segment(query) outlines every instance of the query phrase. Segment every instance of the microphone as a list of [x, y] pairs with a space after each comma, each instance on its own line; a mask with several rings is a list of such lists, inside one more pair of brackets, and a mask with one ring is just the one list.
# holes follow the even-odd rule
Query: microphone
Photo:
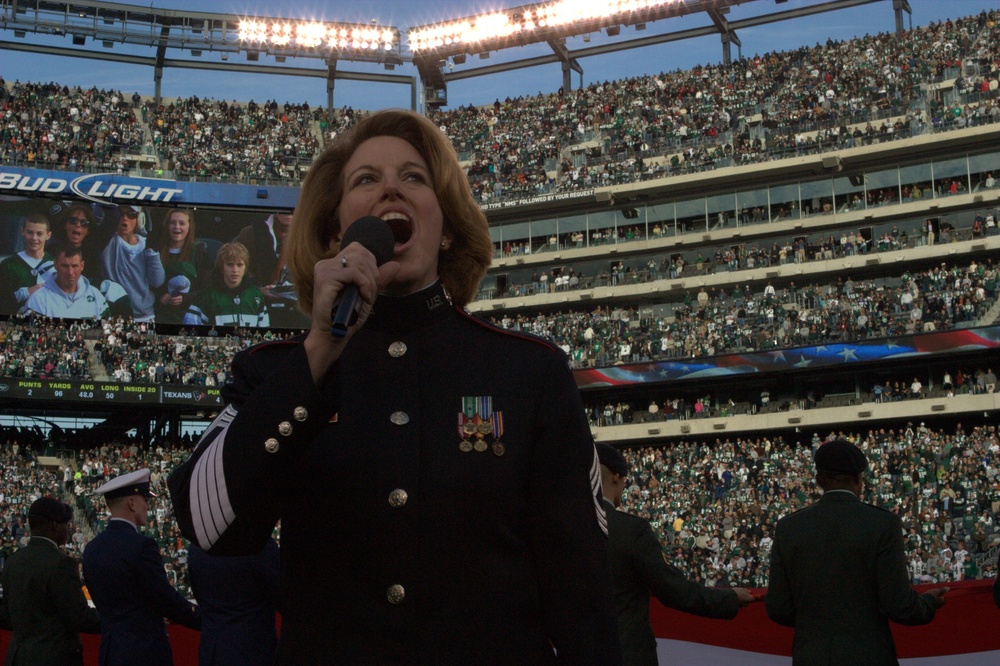
[[[357, 243], [374, 254], [378, 267], [392, 259], [395, 241], [392, 231], [387, 223], [375, 216], [363, 216], [349, 226], [343, 236], [341, 243], [342, 250], [352, 243]], [[345, 288], [331, 314], [333, 322], [330, 335], [340, 338], [345, 337], [348, 328], [355, 323], [360, 306], [358, 286], [351, 284]]]

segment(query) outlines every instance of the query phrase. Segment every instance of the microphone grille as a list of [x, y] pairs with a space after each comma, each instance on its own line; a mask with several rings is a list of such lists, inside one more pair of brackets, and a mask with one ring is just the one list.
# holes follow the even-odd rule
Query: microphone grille
[[363, 216], [350, 225], [344, 233], [341, 243], [341, 248], [346, 247], [355, 241], [370, 251], [375, 257], [378, 265], [382, 265], [392, 259], [395, 242], [392, 230], [386, 222], [375, 216]]

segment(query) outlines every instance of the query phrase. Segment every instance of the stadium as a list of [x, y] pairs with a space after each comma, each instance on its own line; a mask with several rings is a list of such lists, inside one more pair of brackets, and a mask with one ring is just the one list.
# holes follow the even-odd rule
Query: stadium
[[[165, 479], [221, 410], [233, 355], [251, 345], [297, 335], [310, 324], [296, 308], [295, 286], [282, 266], [256, 264], [262, 229], [291, 223], [301, 180], [324, 147], [372, 110], [335, 107], [336, 80], [410, 86], [413, 106], [448, 134], [489, 223], [494, 259], [468, 311], [504, 328], [546, 337], [567, 353], [595, 440], [620, 448], [633, 468], [623, 507], [652, 521], [669, 562], [705, 585], [765, 589], [773, 524], [819, 497], [811, 473], [812, 451], [829, 438], [850, 438], [871, 460], [865, 500], [901, 515], [913, 584], [952, 584], [948, 611], [926, 628], [894, 627], [901, 658], [936, 658], [933, 663], [986, 663], [1000, 656], [1000, 646], [968, 618], [997, 612], [987, 594], [1000, 552], [1000, 394], [996, 390], [1000, 341], [1000, 232], [1000, 11], [984, 2], [982, 13], [904, 28], [907, 0], [880, 0], [887, 23], [877, 34], [786, 51], [733, 57], [741, 28], [848, 10], [862, 1], [830, 0], [788, 10], [768, 0], [679, 0], [561, 22], [542, 20], [545, 3], [505, 9], [509, 30], [455, 38], [480, 16], [423, 26], [328, 25], [365, 36], [310, 44], [292, 38], [294, 21], [143, 8], [113, 3], [0, 2], [1, 49], [79, 58], [88, 44], [137, 44], [156, 55], [114, 57], [155, 68], [183, 67], [171, 52], [211, 52], [243, 71], [298, 58], [323, 65], [308, 75], [327, 79], [328, 104], [187, 98], [137, 94], [44, 81], [0, 80], [0, 259], [28, 252], [28, 224], [47, 227], [52, 247], [82, 233], [83, 273], [106, 307], [89, 316], [27, 307], [34, 294], [0, 264], [0, 454], [3, 458], [1, 560], [27, 541], [26, 507], [42, 493], [61, 495], [77, 509], [70, 549], [76, 557], [107, 520], [93, 491], [111, 476], [147, 466], [162, 489], [146, 532], [157, 537], [173, 585], [188, 594], [185, 544], [166, 496]], [[666, 663], [788, 663], [792, 636], [753, 607], [724, 629], [654, 603], [654, 625]], [[196, 274], [168, 262], [167, 231], [175, 215], [186, 217], [192, 236], [189, 264], [203, 279], [231, 240], [254, 242], [247, 266], [267, 308], [221, 315], [198, 295]], [[706, 35], [718, 35], [722, 62], [574, 87], [580, 59], [650, 45]], [[542, 63], [562, 69], [561, 89], [449, 109], [448, 84]], [[159, 282], [134, 290], [101, 266], [100, 253], [130, 211], [147, 247], [164, 257]], [[553, 51], [542, 58], [466, 67], [467, 61], [540, 43]], [[172, 627], [177, 663], [196, 663], [197, 636]], [[701, 31], [670, 31], [681, 12], [704, 18]], [[42, 36], [72, 39], [73, 48], [43, 44]], [[768, 5], [761, 13], [745, 19], [745, 5]]]

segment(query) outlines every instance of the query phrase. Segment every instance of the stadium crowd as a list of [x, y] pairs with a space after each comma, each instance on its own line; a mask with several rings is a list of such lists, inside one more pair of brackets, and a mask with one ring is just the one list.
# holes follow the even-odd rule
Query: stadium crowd
[[[837, 398], [843, 398], [845, 394], [832, 394], [830, 401], [810, 389], [800, 398], [788, 390], [765, 388], [758, 393], [749, 394], [745, 389], [727, 392], [731, 397], [724, 397], [708, 392], [695, 395], [678, 392], [664, 392], [640, 403], [628, 400], [606, 401], [599, 399], [585, 399], [585, 408], [591, 427], [607, 427], [660, 421], [723, 417], [744, 413], [751, 414], [798, 409], [812, 409], [838, 405]], [[929, 382], [935, 384], [926, 386], [917, 378], [901, 373], [885, 380], [877, 379], [869, 391], [859, 396], [852, 396], [850, 400], [884, 403], [938, 396], [950, 398], [959, 395], [977, 395], [995, 392], [997, 377], [993, 368], [977, 367], [934, 373]]]
[[[671, 561], [695, 579], [708, 585], [766, 587], [771, 531], [778, 518], [819, 497], [812, 478], [811, 453], [824, 440], [815, 433], [809, 442], [796, 441], [779, 435], [677, 442], [664, 447], [625, 450], [634, 470], [625, 494], [624, 509], [650, 519]], [[902, 515], [913, 582], [939, 582], [995, 577], [993, 550], [1000, 542], [997, 512], [1000, 508], [1000, 443], [994, 426], [978, 426], [966, 432], [960, 423], [946, 431], [908, 423], [895, 428], [856, 432], [830, 432], [827, 438], [848, 437], [865, 450], [871, 462], [865, 499]], [[3, 480], [0, 489], [0, 559], [24, 541], [27, 506], [42, 493], [56, 494], [75, 504], [80, 518], [68, 548], [77, 557], [93, 534], [101, 530], [107, 518], [102, 501], [92, 492], [109, 477], [142, 467], [151, 468], [153, 488], [160, 495], [154, 500], [146, 533], [157, 539], [171, 580], [184, 594], [190, 594], [186, 570], [187, 543], [180, 537], [163, 480], [172, 468], [184, 459], [193, 444], [190, 438], [148, 443], [139, 439], [118, 438], [89, 450], [79, 451], [70, 472], [42, 470], [37, 459], [46, 443], [36, 431], [7, 428], [0, 439]]]
[[69, 170], [91, 170], [100, 168], [123, 173], [129, 167], [124, 155], [140, 153], [146, 139], [145, 130], [137, 120], [130, 105], [120, 92], [62, 86], [55, 83], [22, 83], [17, 81], [7, 86], [0, 76], [0, 111], [4, 115], [0, 130], [0, 161], [30, 166], [51, 167]]
[[697, 294], [685, 293], [683, 302], [662, 303], [663, 316], [647, 316], [634, 307], [597, 307], [588, 311], [547, 312], [536, 315], [508, 314], [490, 319], [503, 328], [533, 333], [551, 339], [567, 353], [577, 367], [610, 365], [839, 342], [949, 329], [984, 316], [995, 299], [1000, 276], [995, 262], [973, 262], [949, 267], [945, 264], [923, 271], [904, 272], [900, 277], [853, 281], [849, 276], [838, 278], [836, 283], [784, 287], [780, 291], [769, 283], [762, 289], [736, 284], [731, 291], [701, 289]]
[[297, 165], [309, 166], [320, 147], [320, 142], [312, 130], [313, 117], [307, 103], [293, 105], [286, 102], [282, 107], [272, 99], [260, 104], [252, 100], [245, 104], [192, 97], [161, 105], [144, 104], [141, 110], [144, 121], [149, 123], [154, 146], [179, 178], [234, 178], [241, 181], [251, 178], [295, 178]]
[[[817, 433], [809, 442], [792, 441], [779, 436], [702, 441], [683, 441], [664, 448], [647, 448], [625, 451], [634, 469], [623, 505], [627, 510], [650, 519], [668, 552], [668, 559], [695, 579], [710, 585], [766, 587], [772, 528], [780, 517], [818, 499], [819, 493], [812, 479], [812, 451], [824, 441]], [[864, 499], [902, 516], [911, 575], [914, 582], [935, 582], [994, 577], [994, 557], [984, 556], [1000, 542], [996, 521], [1000, 501], [998, 473], [1000, 446], [995, 427], [977, 426], [967, 433], [959, 423], [951, 433], [909, 423], [902, 427], [861, 432], [831, 432], [827, 438], [846, 437], [864, 449], [871, 463]]]
[[108, 377], [124, 383], [197, 385], [202, 386], [221, 386], [230, 380], [230, 365], [234, 356], [241, 350], [260, 343], [291, 336], [296, 332], [271, 329], [235, 329], [221, 337], [210, 334], [216, 330], [211, 328], [208, 335], [189, 335], [186, 330], [180, 331], [177, 336], [144, 334], [128, 318], [119, 317], [102, 322], [102, 338], [94, 345]]
[[[1000, 10], [910, 29], [899, 39], [888, 33], [739, 59], [729, 65], [711, 65], [590, 85], [581, 89], [496, 101], [491, 105], [430, 112], [430, 117], [446, 132], [467, 163], [470, 183], [481, 201], [525, 197], [552, 191], [581, 189], [710, 168], [751, 163], [999, 121]], [[241, 180], [272, 177], [298, 179], [297, 166], [307, 166], [320, 148], [362, 116], [362, 111], [311, 109], [308, 104], [238, 103], [193, 97], [160, 105], [134, 96], [131, 106], [120, 92], [15, 82], [0, 87], [0, 105], [7, 121], [0, 134], [0, 159], [8, 162], [48, 164], [66, 168], [125, 168], [124, 155], [149, 145], [179, 177]], [[952, 81], [949, 94], [927, 100], [921, 85]]]
[[54, 321], [43, 317], [13, 319], [0, 326], [0, 377], [25, 378], [41, 377], [59, 379], [91, 379], [90, 353], [83, 334], [95, 323], [85, 320]]

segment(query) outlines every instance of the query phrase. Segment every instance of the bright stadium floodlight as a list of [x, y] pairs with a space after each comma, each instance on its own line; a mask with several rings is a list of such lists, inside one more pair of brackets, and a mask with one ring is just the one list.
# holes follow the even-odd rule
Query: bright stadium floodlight
[[407, 41], [412, 54], [416, 57], [434, 51], [438, 57], [464, 52], [472, 54], [517, 45], [544, 41], [556, 35], [562, 36], [592, 32], [602, 29], [641, 24], [674, 15], [683, 10], [683, 0], [555, 0], [551, 2], [515, 7], [502, 11], [412, 28], [407, 32]]
[[398, 53], [400, 42], [398, 29], [378, 25], [376, 20], [366, 24], [325, 23], [314, 21], [301, 21], [246, 18], [239, 22], [239, 41], [251, 43], [266, 52], [270, 48], [274, 49], [274, 55], [285, 55], [304, 50], [317, 52], [328, 51], [340, 59], [376, 60], [401, 64], [401, 57], [393, 57], [394, 51]]

